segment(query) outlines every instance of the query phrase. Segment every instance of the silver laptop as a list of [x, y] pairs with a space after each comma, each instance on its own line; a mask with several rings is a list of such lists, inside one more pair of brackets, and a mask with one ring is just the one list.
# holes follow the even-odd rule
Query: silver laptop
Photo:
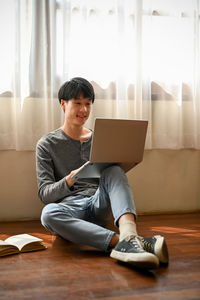
[[148, 121], [140, 120], [107, 119], [101, 118], [96, 118], [95, 123], [90, 155], [90, 160], [72, 177], [77, 178], [99, 178], [103, 170], [108, 167], [112, 165], [117, 164], [121, 166], [124, 170], [126, 172], [142, 161], [143, 157], [146, 135], [147, 131]]

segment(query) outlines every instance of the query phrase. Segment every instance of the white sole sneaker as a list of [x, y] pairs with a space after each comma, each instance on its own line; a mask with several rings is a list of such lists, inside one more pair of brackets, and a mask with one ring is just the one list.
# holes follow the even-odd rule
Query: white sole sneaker
[[113, 249], [110, 255], [110, 257], [111, 257], [119, 261], [127, 263], [139, 268], [151, 269], [155, 269], [158, 268], [159, 264], [159, 262], [158, 258], [154, 255], [150, 253], [146, 252], [140, 253], [129, 253], [118, 251], [114, 249]]
[[168, 254], [168, 250], [166, 242], [163, 236], [158, 235], [154, 235], [156, 236], [146, 238], [142, 237], [140, 237], [140, 240], [142, 244], [144, 250], [151, 253], [155, 254], [158, 258], [160, 262], [160, 263], [167, 264], [168, 264], [169, 258]]

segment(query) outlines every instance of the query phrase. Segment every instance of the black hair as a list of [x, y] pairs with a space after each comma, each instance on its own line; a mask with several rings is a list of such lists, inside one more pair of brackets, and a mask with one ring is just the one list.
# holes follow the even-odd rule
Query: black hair
[[60, 88], [58, 93], [58, 97], [60, 104], [62, 99], [67, 101], [71, 99], [76, 99], [81, 95], [85, 98], [89, 98], [92, 102], [93, 103], [95, 98], [94, 91], [93, 87], [90, 82], [83, 78], [79, 77], [75, 77], [68, 81], [63, 84]]

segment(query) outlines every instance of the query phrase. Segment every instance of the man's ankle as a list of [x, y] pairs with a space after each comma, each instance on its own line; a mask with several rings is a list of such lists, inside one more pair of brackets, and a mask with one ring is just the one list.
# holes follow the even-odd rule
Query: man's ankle
[[109, 245], [108, 249], [112, 249], [116, 246], [119, 241], [119, 234], [115, 233], [112, 237], [112, 238]]

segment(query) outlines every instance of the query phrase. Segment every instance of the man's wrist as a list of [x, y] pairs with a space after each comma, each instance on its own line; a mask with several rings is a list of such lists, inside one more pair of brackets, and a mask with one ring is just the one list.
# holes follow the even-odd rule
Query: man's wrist
[[72, 178], [72, 177], [74, 173], [72, 171], [70, 174], [65, 177], [66, 182], [69, 188], [75, 183], [76, 179]]

